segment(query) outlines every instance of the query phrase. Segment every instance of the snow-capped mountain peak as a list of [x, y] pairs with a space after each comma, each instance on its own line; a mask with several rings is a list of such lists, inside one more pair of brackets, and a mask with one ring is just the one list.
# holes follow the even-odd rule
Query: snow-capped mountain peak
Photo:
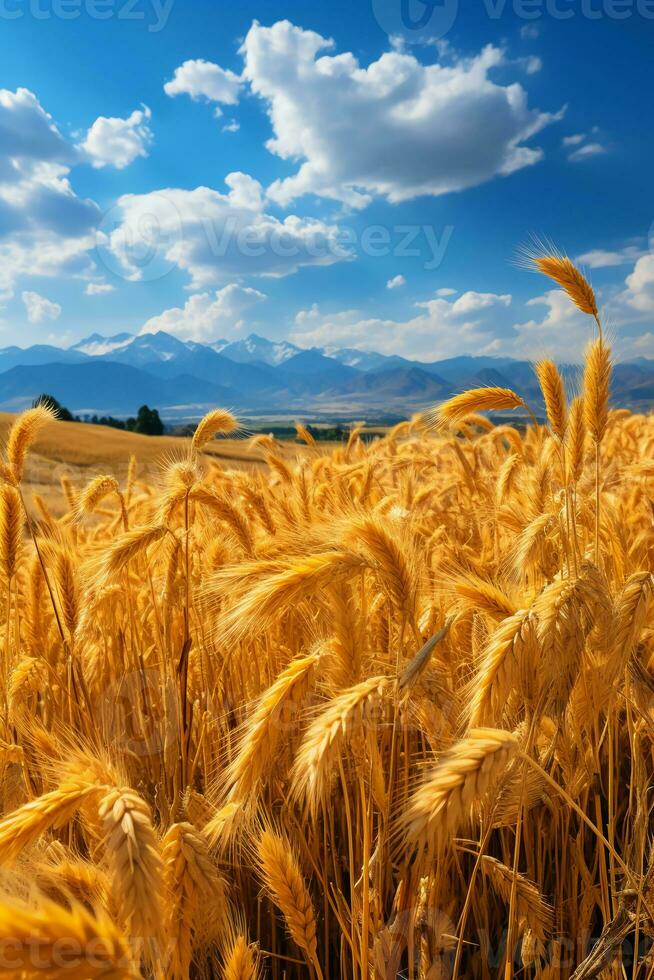
[[128, 346], [134, 339], [134, 335], [129, 333], [123, 332], [110, 337], [105, 337], [97, 333], [93, 334], [74, 345], [70, 349], [89, 356], [101, 356], [109, 354], [114, 351], [122, 349]]
[[300, 352], [300, 348], [287, 341], [272, 341], [255, 334], [251, 334], [242, 340], [230, 342], [220, 342], [212, 345], [213, 349], [234, 361], [242, 363], [252, 363], [257, 362], [266, 364], [270, 366], [278, 366], [293, 357]]

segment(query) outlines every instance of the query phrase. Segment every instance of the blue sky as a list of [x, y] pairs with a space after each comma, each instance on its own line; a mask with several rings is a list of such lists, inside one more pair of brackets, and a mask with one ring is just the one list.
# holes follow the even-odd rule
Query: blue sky
[[369, 0], [302, 3], [175, 0], [0, 0], [0, 344], [71, 343], [92, 332], [168, 330], [185, 339], [237, 338], [251, 331], [301, 344], [356, 346], [431, 360], [461, 352], [578, 358], [589, 327], [546, 283], [516, 265], [516, 249], [538, 235], [582, 261], [599, 293], [620, 357], [654, 356], [654, 280], [652, 179], [651, 48], [654, 37], [654, 0], [440, 0]]

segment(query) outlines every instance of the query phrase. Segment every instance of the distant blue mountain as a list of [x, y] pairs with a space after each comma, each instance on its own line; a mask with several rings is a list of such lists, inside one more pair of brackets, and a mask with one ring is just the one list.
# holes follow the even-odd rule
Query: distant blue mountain
[[15, 367], [0, 376], [0, 407], [5, 410], [19, 411], [29, 406], [33, 399], [44, 393], [52, 394], [74, 414], [105, 414], [126, 415], [135, 414], [139, 406], [145, 403], [175, 411], [178, 415], [190, 415], [197, 411], [201, 414], [210, 403], [237, 407], [233, 391], [187, 376], [180, 376], [174, 379], [160, 379], [145, 371], [126, 365], [94, 360], [89, 363], [68, 364], [56, 363]]
[[47, 345], [35, 345], [25, 349], [15, 346], [0, 349], [0, 373], [17, 366], [37, 365], [55, 362], [62, 363], [79, 363], [87, 360], [86, 355], [73, 349], [68, 350]]
[[[146, 401], [170, 418], [195, 418], [216, 404], [255, 414], [328, 414], [332, 407], [343, 415], [409, 414], [467, 388], [490, 385], [513, 388], [541, 412], [542, 400], [531, 363], [502, 357], [464, 355], [434, 362], [422, 362], [349, 348], [300, 348], [286, 341], [270, 341], [254, 333], [240, 341], [186, 342], [164, 331], [148, 334], [121, 333], [108, 337], [95, 333], [67, 349], [40, 344], [24, 349], [15, 346], [0, 349], [0, 410], [22, 409], [41, 393], [49, 392], [74, 413], [131, 414]], [[616, 367], [613, 379], [613, 403], [644, 411], [654, 404], [654, 361], [643, 358]], [[578, 385], [579, 367], [565, 364], [561, 370], [572, 391]]]

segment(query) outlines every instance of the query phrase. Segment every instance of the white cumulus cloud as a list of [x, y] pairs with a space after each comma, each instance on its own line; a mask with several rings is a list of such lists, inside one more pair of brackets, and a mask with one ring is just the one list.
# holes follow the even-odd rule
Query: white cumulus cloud
[[77, 197], [69, 181], [70, 168], [79, 161], [79, 152], [65, 140], [52, 118], [42, 106], [35, 94], [23, 87], [13, 91], [0, 88], [0, 303], [11, 296], [17, 279], [23, 275], [46, 276], [67, 276], [88, 273], [91, 265], [86, 253], [93, 243], [93, 234], [100, 212], [95, 202]]
[[568, 158], [572, 162], [580, 162], [589, 158], [607, 153], [608, 151], [606, 146], [598, 142], [594, 142], [581, 145], [571, 153]]
[[[342, 346], [404, 356], [429, 361], [460, 354], [495, 353], [500, 343], [498, 336], [498, 313], [511, 306], [512, 296], [468, 291], [452, 299], [439, 296], [414, 305], [418, 313], [404, 321], [367, 317], [356, 309], [324, 314], [316, 304], [297, 313], [290, 339], [300, 346]], [[449, 296], [457, 294], [453, 289]]]
[[116, 290], [112, 284], [104, 282], [89, 282], [86, 287], [85, 294], [89, 296], [108, 294]]
[[362, 207], [377, 195], [396, 203], [423, 195], [439, 195], [468, 188], [539, 162], [543, 151], [527, 144], [541, 129], [562, 116], [528, 108], [527, 93], [517, 81], [503, 86], [491, 77], [492, 71], [504, 63], [502, 51], [489, 45], [477, 57], [454, 59], [451, 63], [424, 65], [412, 55], [393, 49], [363, 68], [352, 53], [333, 54], [334, 42], [283, 20], [268, 28], [254, 23], [241, 46], [245, 59], [244, 75], [254, 92], [266, 102], [274, 134], [266, 146], [285, 160], [302, 162], [294, 175], [274, 182], [268, 194], [282, 205], [308, 192], [344, 202], [353, 207]]
[[188, 273], [193, 289], [243, 276], [287, 276], [303, 266], [328, 265], [351, 258], [351, 252], [340, 243], [338, 226], [290, 214], [283, 221], [265, 211], [262, 185], [247, 174], [231, 173], [224, 179], [229, 191], [225, 194], [208, 187], [198, 187], [192, 190], [170, 188], [144, 195], [125, 195], [118, 200], [119, 225], [109, 235], [108, 247], [127, 278], [138, 279], [143, 275], [139, 261], [144, 252], [153, 260], [158, 256]]
[[398, 274], [387, 281], [386, 288], [392, 290], [406, 285], [406, 279], [402, 274]]
[[611, 267], [629, 264], [645, 254], [642, 248], [632, 245], [617, 249], [595, 249], [577, 256], [576, 261], [579, 264], [584, 265], [590, 268], [602, 268]]
[[577, 146], [581, 144], [586, 139], [585, 135], [581, 133], [572, 134], [563, 138], [562, 141], [562, 145], [566, 147]]
[[626, 279], [626, 288], [621, 297], [625, 304], [633, 310], [643, 314], [654, 314], [654, 254], [649, 253], [638, 259], [631, 274]]
[[171, 97], [185, 94], [196, 100], [203, 99], [217, 104], [217, 113], [220, 114], [219, 105], [235, 105], [239, 100], [243, 80], [230, 70], [226, 70], [214, 63], [201, 59], [189, 59], [176, 69], [173, 78], [164, 84], [164, 92]]
[[21, 298], [26, 310], [28, 319], [33, 324], [38, 324], [48, 320], [57, 320], [61, 313], [62, 309], [60, 305], [35, 292], [29, 291], [22, 291]]
[[122, 170], [139, 157], [147, 157], [153, 136], [150, 126], [151, 110], [145, 105], [142, 109], [133, 111], [127, 118], [99, 116], [93, 123], [80, 147], [95, 168], [99, 168], [110, 165]]
[[211, 294], [207, 293], [195, 294], [190, 297], [182, 308], [172, 308], [148, 320], [141, 329], [141, 333], [154, 333], [161, 330], [173, 334], [181, 339], [206, 342], [234, 336], [242, 331], [244, 314], [256, 305], [266, 299], [266, 295], [256, 289], [243, 287], [234, 282]]

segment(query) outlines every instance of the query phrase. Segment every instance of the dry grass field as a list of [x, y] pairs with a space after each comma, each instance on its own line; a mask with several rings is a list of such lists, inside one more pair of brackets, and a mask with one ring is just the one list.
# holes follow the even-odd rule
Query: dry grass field
[[[170, 460], [182, 458], [188, 453], [190, 439], [171, 436], [151, 437], [103, 426], [58, 421], [40, 433], [31, 449], [25, 471], [24, 484], [29, 493], [37, 494], [60, 516], [62, 509], [61, 478], [69, 480], [74, 489], [81, 490], [94, 475], [112, 473], [118, 480], [125, 480], [132, 456], [136, 461], [139, 478], [154, 482]], [[206, 446], [203, 451], [208, 458], [235, 469], [259, 469], [265, 465], [264, 455], [260, 447], [239, 439], [226, 438]], [[281, 442], [277, 449], [283, 458], [292, 460], [303, 454], [302, 445]], [[4, 444], [16, 416], [0, 412], [0, 444]]]
[[[547, 255], [537, 263], [590, 318], [583, 392], [569, 404], [558, 370], [550, 360], [535, 365], [548, 413], [545, 425], [494, 425], [479, 412], [530, 409], [508, 388], [476, 388], [368, 443], [354, 430], [347, 445], [319, 449], [302, 427], [303, 452], [260, 436], [252, 447], [228, 440], [237, 422], [219, 408], [203, 419], [192, 441], [157, 440], [53, 422], [43, 407], [5, 424], [0, 499], [0, 867], [0, 977], [201, 979], [490, 980], [646, 980], [654, 975], [654, 876], [652, 802], [654, 767], [654, 417], [609, 410], [610, 357], [591, 287], [567, 259]], [[56, 509], [44, 500], [30, 510], [26, 481], [54, 464], [73, 467], [81, 482], [63, 481]], [[155, 458], [164, 447], [172, 457], [153, 477]]]

